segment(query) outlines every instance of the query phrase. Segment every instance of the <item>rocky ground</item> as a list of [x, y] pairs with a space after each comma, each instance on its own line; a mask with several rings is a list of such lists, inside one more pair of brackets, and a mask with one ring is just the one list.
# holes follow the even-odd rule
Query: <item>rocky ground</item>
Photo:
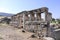
[[12, 27], [14, 26], [10, 26], [6, 24], [0, 24], [0, 40], [41, 40], [37, 38], [30, 38], [30, 36], [34, 33], [27, 32], [23, 33], [22, 30], [23, 29], [19, 29]]

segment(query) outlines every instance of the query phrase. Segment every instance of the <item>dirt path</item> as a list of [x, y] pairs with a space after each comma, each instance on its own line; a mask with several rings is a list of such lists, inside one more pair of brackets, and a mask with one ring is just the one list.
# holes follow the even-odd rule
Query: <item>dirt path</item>
[[[33, 33], [29, 33], [29, 32], [23, 33], [21, 32], [22, 29], [16, 29], [11, 26], [8, 25], [0, 25], [0, 40], [37, 40], [37, 38], [29, 38]], [[29, 38], [29, 39], [28, 39]]]

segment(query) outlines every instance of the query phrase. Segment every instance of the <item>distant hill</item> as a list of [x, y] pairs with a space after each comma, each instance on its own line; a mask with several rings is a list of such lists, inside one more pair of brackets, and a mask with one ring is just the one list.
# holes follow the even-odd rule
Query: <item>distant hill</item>
[[0, 16], [11, 16], [15, 14], [8, 13], [0, 12]]

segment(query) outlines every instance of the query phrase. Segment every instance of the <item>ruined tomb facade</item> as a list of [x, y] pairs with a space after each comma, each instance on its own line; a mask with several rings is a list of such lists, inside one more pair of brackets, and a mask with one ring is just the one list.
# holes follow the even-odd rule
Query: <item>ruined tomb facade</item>
[[[42, 31], [42, 30], [44, 26], [44, 25], [48, 25], [49, 27], [50, 22], [52, 18], [52, 14], [47, 10], [50, 10], [46, 7], [41, 7], [43, 8], [40, 8], [28, 11], [24, 11], [20, 12], [15, 15], [14, 15], [11, 17], [12, 21], [11, 20], [12, 23], [11, 24], [16, 27], [19, 28], [23, 27], [23, 29], [29, 31], [33, 31], [37, 33], [37, 32]], [[46, 29], [47, 33], [48, 32], [48, 28], [47, 26]], [[41, 15], [44, 14], [43, 16]]]

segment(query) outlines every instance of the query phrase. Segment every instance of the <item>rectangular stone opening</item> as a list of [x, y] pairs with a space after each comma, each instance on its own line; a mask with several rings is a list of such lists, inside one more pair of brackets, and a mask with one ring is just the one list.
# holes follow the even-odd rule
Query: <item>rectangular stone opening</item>
[[41, 13], [41, 20], [44, 21], [45, 21], [45, 13]]

